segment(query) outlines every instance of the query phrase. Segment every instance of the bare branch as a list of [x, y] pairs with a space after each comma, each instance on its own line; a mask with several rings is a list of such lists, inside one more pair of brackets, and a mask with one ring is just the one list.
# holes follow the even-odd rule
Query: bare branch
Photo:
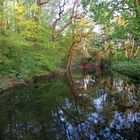
[[43, 2], [40, 1], [42, 0], [37, 0], [37, 5], [40, 6], [41, 6], [48, 3], [50, 0], [47, 0]]
[[71, 16], [69, 18], [69, 22], [64, 25], [59, 31], [62, 32], [66, 29], [64, 28], [66, 28], [74, 22], [79, 19], [83, 18], [85, 15], [86, 14], [80, 13], [79, 15], [78, 10], [79, 4], [78, 6], [79, 0], [75, 0], [72, 8]]
[[59, 6], [58, 19], [57, 17], [52, 26], [53, 30], [55, 30], [56, 26], [59, 20], [60, 22], [62, 15], [64, 12], [65, 5], [67, 4], [68, 0], [64, 0], [62, 6], [60, 3]]
[[79, 19], [84, 18], [85, 14], [78, 14], [80, 15], [76, 15], [72, 17], [69, 17], [72, 19], [62, 27], [59, 31], [62, 32], [69, 26], [73, 23], [73, 18], [74, 20], [74, 22]]

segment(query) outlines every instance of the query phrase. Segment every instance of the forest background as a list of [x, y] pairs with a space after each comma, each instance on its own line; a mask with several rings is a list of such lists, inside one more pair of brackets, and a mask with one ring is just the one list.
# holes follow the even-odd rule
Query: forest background
[[[63, 69], [68, 68], [70, 56], [76, 51], [78, 61], [76, 64], [81, 64], [81, 61], [90, 61], [99, 63], [102, 61], [110, 66], [113, 64], [111, 68], [138, 80], [140, 79], [140, 56], [139, 52], [140, 40], [140, 0], [63, 0], [0, 0], [0, 88], [3, 89], [17, 83], [22, 82], [35, 76], [44, 75], [52, 71], [60, 71]], [[81, 46], [85, 44], [88, 55], [84, 53], [86, 52]]]

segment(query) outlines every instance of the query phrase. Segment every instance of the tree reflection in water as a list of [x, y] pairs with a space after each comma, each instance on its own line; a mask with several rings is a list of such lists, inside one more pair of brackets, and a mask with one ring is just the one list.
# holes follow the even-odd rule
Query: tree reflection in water
[[94, 140], [101, 139], [113, 140], [130, 139], [134, 140], [139, 139], [140, 123], [140, 89], [139, 84], [135, 84], [131, 82], [128, 78], [121, 76], [117, 74], [107, 73], [88, 71], [83, 74], [82, 70], [80, 71], [75, 71], [68, 73], [64, 77], [55, 79], [37, 84], [32, 86], [27, 86], [20, 90], [10, 94], [5, 95], [0, 98], [0, 139], [13, 140], [21, 139], [26, 140], [34, 139], [38, 140], [55, 139], [61, 140], [65, 139], [72, 140]]

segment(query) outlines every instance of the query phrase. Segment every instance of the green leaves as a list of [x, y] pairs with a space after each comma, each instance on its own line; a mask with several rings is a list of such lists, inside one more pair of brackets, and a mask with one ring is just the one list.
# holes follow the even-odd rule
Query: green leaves
[[[51, 19], [54, 20], [52, 15], [48, 16], [45, 8], [41, 9], [36, 6], [36, 1], [28, 1], [22, 0], [18, 3], [8, 2], [5, 1], [4, 6], [0, 6], [0, 25], [2, 21], [5, 33], [4, 35], [0, 34], [0, 76], [12, 77], [12, 78], [20, 80], [26, 79], [30, 76], [47, 73], [50, 71], [59, 70], [61, 65], [66, 62], [66, 57], [68, 53], [68, 50], [71, 44], [71, 35], [66, 33], [63, 35], [59, 32], [57, 30], [53, 30], [51, 24], [50, 26], [49, 18], [53, 18]], [[52, 41], [52, 37], [54, 34], [54, 32], [61, 38], [57, 41]], [[68, 20], [65, 14], [63, 21]], [[40, 15], [37, 14], [40, 9], [41, 11]], [[0, 26], [0, 33], [2, 29]]]
[[113, 0], [107, 1], [103, 0], [99, 1], [89, 0], [84, 1], [84, 0], [81, 2], [83, 3], [83, 7], [86, 8], [89, 6], [91, 8], [89, 8], [93, 15], [93, 20], [98, 24], [103, 26], [101, 38], [103, 38], [102, 36], [104, 36], [110, 40], [107, 41], [112, 42], [116, 45], [116, 48], [118, 46], [118, 42], [120, 42], [122, 48], [125, 45], [122, 43], [128, 42], [131, 40], [135, 40], [134, 47], [134, 48], [138, 48], [138, 47], [140, 44], [139, 38], [140, 34], [140, 17], [139, 5], [140, 5], [139, 1], [133, 0], [135, 1], [129, 0]]

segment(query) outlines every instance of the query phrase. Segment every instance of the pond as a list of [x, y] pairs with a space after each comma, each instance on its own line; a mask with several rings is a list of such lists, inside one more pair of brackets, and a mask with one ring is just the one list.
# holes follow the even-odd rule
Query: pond
[[79, 70], [71, 71], [63, 76], [49, 80], [39, 82], [33, 85], [27, 86], [22, 87], [22, 89], [0, 96], [0, 140], [139, 140], [140, 138], [140, 83], [134, 83], [128, 78], [119, 74], [111, 72], [102, 72], [99, 70], [86, 69], [86, 70], [81, 69]]

